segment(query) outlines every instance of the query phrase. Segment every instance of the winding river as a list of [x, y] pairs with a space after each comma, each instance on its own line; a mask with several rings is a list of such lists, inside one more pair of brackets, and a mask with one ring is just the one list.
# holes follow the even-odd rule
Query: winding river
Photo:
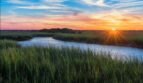
[[24, 47], [27, 46], [52, 46], [60, 48], [61, 47], [78, 48], [82, 50], [90, 50], [96, 53], [102, 53], [100, 52], [108, 53], [114, 56], [115, 57], [120, 57], [118, 56], [123, 57], [123, 56], [126, 57], [131, 57], [129, 56], [141, 58], [143, 57], [143, 49], [129, 47], [117, 46], [108, 45], [92, 44], [83, 43], [75, 42], [71, 42], [58, 40], [51, 37], [35, 37], [30, 40], [17, 42], [19, 43], [17, 44], [19, 44]]

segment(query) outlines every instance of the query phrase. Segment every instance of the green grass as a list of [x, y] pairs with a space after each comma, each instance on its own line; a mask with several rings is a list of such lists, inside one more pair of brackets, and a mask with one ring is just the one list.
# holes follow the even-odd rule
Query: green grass
[[114, 45], [129, 46], [134, 47], [143, 48], [143, 31], [132, 32], [128, 31], [123, 31], [119, 32], [119, 34], [115, 36], [112, 34], [111, 34], [107, 31], [103, 32], [105, 31], [101, 32], [100, 31], [98, 32], [93, 32], [89, 31], [91, 32], [83, 32], [78, 34], [66, 33], [57, 33], [53, 35], [52, 36], [57, 39], [67, 41], [74, 41], [81, 42], [92, 43], [103, 44], [110, 45]]
[[39, 36], [48, 36], [48, 33], [41, 32], [35, 31], [1, 31], [0, 34], [0, 39], [8, 39], [21, 41], [24, 40], [28, 40], [32, 38], [32, 37]]
[[17, 45], [16, 41], [3, 40], [0, 40], [0, 49], [8, 48], [15, 47], [19, 47], [21, 46]]
[[[75, 41], [79, 42], [94, 43], [100, 44], [115, 45], [129, 46], [143, 48], [143, 31], [119, 31], [120, 33], [120, 35], [116, 35], [114, 38], [113, 34], [109, 34], [109, 32], [107, 31], [82, 31], [79, 33], [59, 33], [61, 32], [53, 33], [48, 32], [32, 31], [1, 31], [0, 35], [0, 39], [5, 39], [22, 40], [27, 40], [32, 38], [33, 37], [41, 36], [44, 37], [51, 36], [57, 39], [63, 40], [66, 41]], [[110, 39], [109, 41], [105, 41], [108, 40], [109, 37]], [[117, 38], [119, 39], [116, 39]]]
[[139, 61], [138, 59], [131, 59], [124, 61], [120, 60], [112, 59], [109, 54], [103, 54], [105, 53], [97, 54], [90, 51], [83, 51], [78, 49], [72, 48], [66, 48], [60, 49], [52, 47], [21, 47], [17, 45], [15, 41], [5, 40], [0, 40], [0, 83], [143, 83], [143, 78], [142, 80], [143, 74], [143, 61]]

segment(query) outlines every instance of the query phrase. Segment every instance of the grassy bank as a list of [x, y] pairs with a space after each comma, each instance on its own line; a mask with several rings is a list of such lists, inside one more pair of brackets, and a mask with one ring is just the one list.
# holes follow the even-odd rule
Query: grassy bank
[[36, 31], [1, 31], [0, 34], [0, 39], [8, 39], [20, 41], [32, 39], [33, 37], [42, 36], [42, 37], [46, 36], [50, 36], [50, 34], [48, 33]]
[[1, 31], [0, 39], [5, 39], [22, 40], [27, 40], [32, 38], [33, 37], [41, 36], [42, 37], [51, 36], [57, 39], [67, 41], [75, 41], [79, 42], [94, 43], [101, 44], [112, 45], [116, 45], [127, 46], [134, 47], [143, 48], [143, 31], [120, 31], [116, 32], [108, 31], [81, 31], [77, 33], [76, 32], [74, 33], [65, 33], [57, 32], [59, 31], [52, 33], [54, 32], [38, 31]]
[[118, 31], [120, 32], [101, 31], [97, 32], [99, 31], [84, 31], [86, 32], [76, 33], [78, 34], [72, 33], [58, 33], [51, 35], [56, 39], [67, 41], [72, 41], [79, 42], [92, 43], [101, 44], [110, 45], [114, 45], [125, 46], [134, 47], [143, 48], [143, 31]]
[[138, 61], [140, 60], [135, 59], [124, 61], [113, 59], [108, 55], [103, 53], [99, 54], [92, 53], [91, 51], [82, 51], [78, 49], [71, 48], [66, 48], [60, 49], [52, 47], [21, 47], [17, 45], [15, 41], [4, 40], [0, 40], [0, 83], [143, 83], [143, 78], [142, 80], [143, 74], [143, 61]]

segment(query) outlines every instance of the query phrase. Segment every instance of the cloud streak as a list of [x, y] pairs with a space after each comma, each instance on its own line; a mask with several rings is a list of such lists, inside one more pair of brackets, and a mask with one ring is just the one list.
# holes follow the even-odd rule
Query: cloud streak
[[85, 3], [86, 4], [91, 5], [102, 6], [100, 7], [105, 6], [109, 6], [103, 1], [105, 0], [83, 0], [81, 1]]
[[[13, 29], [16, 29], [20, 27], [20, 26], [24, 29], [34, 29], [50, 28], [54, 27], [55, 28], [59, 27], [57, 28], [69, 27], [75, 29], [82, 29], [97, 30], [97, 29], [101, 30], [110, 29], [114, 27], [117, 27], [115, 28], [123, 30], [126, 29], [143, 29], [143, 22], [142, 24], [143, 19], [142, 15], [138, 16], [139, 15], [133, 15], [119, 14], [115, 12], [117, 14], [115, 15], [111, 13], [99, 14], [90, 15], [82, 14], [76, 15], [59, 15], [55, 16], [53, 15], [45, 17], [40, 18], [28, 17], [9, 16], [6, 16], [2, 18], [2, 27], [9, 29], [11, 29], [11, 26], [16, 27]], [[137, 27], [139, 28], [136, 28]]]
[[134, 29], [136, 28], [132, 28], [137, 26], [138, 29], [143, 29], [143, 1], [139, 0], [37, 0], [39, 1], [33, 0], [4, 0], [6, 1], [2, 1], [2, 13], [5, 13], [1, 16], [2, 20], [2, 27], [12, 29], [12, 27], [16, 27], [16, 30], [19, 26], [21, 30], [22, 28], [29, 29], [33, 29], [33, 28], [37, 29], [55, 27], [70, 27], [78, 29], [108, 29], [112, 27], [116, 27], [122, 29]]

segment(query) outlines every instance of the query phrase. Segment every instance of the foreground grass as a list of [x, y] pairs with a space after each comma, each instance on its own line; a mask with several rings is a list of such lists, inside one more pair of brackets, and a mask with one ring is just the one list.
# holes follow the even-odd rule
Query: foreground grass
[[124, 61], [113, 59], [108, 55], [103, 53], [99, 54], [92, 53], [91, 51], [82, 51], [78, 49], [71, 48], [66, 48], [60, 49], [52, 47], [21, 47], [17, 45], [14, 41], [5, 40], [1, 40], [0, 43], [0, 83], [143, 83], [143, 78], [142, 80], [143, 74], [143, 62], [136, 59], [135, 59]]

